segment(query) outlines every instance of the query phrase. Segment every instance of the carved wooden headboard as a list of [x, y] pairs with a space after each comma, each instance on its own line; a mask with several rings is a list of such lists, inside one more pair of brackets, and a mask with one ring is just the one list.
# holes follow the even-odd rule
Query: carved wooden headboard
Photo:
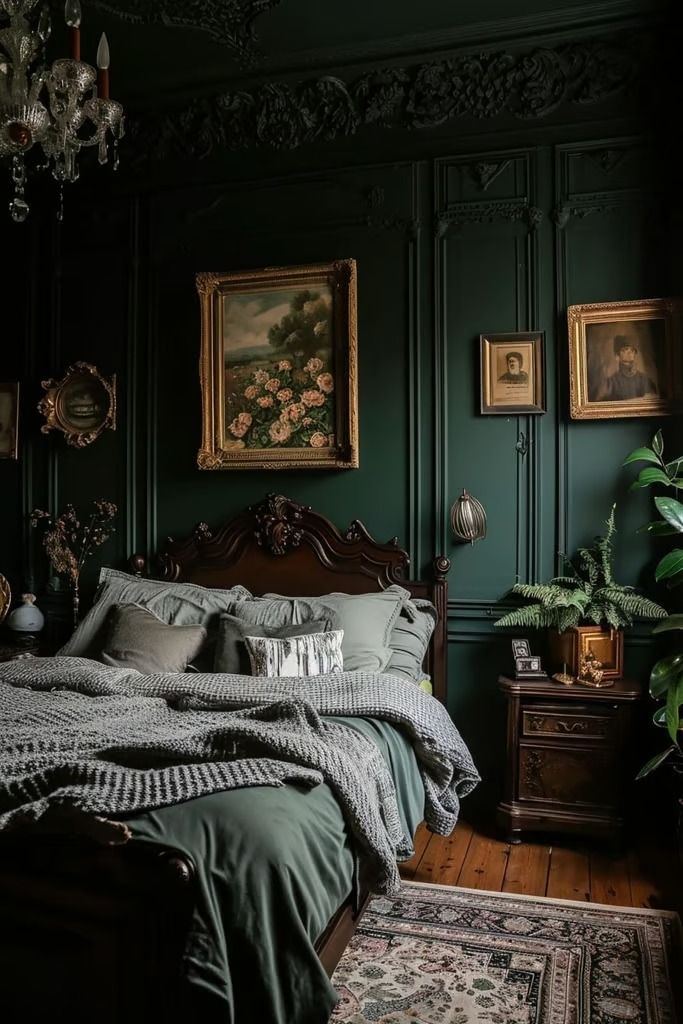
[[[409, 558], [396, 539], [384, 544], [374, 541], [360, 520], [354, 520], [344, 534], [325, 517], [281, 495], [269, 494], [260, 504], [251, 506], [214, 532], [204, 523], [200, 523], [189, 537], [183, 540], [169, 539], [157, 557], [154, 574], [162, 579], [187, 581], [210, 587], [227, 588], [240, 583], [257, 596], [270, 591], [290, 596], [301, 595], [317, 596], [334, 591], [353, 593], [375, 592], [395, 582], [409, 590], [412, 596], [431, 600], [437, 609], [438, 621], [424, 667], [432, 678], [434, 696], [445, 702], [447, 679], [447, 573], [451, 564], [443, 555], [434, 560], [432, 581], [407, 580]], [[131, 560], [133, 571], [142, 574], [146, 568], [144, 557], [135, 554]]]

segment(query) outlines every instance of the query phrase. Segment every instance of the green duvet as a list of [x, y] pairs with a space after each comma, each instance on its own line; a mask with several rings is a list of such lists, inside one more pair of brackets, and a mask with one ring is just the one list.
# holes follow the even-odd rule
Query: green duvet
[[[217, 793], [127, 819], [136, 838], [180, 849], [191, 857], [197, 868], [199, 895], [186, 948], [184, 968], [190, 994], [190, 1010], [204, 1024], [326, 1024], [336, 1001], [335, 992], [315, 953], [314, 944], [351, 890], [356, 864], [342, 812], [327, 784], [308, 790], [290, 784], [281, 788], [259, 787]], [[412, 837], [424, 811], [424, 792], [413, 749], [404, 736], [388, 723], [373, 719], [335, 718], [331, 720], [363, 734], [377, 744], [393, 774], [404, 831]]]

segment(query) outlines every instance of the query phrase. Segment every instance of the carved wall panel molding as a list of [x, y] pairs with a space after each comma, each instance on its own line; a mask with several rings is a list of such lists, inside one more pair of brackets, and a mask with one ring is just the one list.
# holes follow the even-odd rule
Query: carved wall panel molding
[[[648, 36], [624, 32], [609, 36], [580, 40], [519, 53], [499, 52], [465, 55], [412, 66], [375, 69], [350, 82], [329, 75], [292, 83], [272, 82], [249, 91], [227, 92], [213, 97], [201, 98], [164, 116], [150, 115], [130, 124], [139, 159], [165, 159], [174, 155], [200, 159], [222, 149], [234, 150], [265, 146], [286, 150], [310, 143], [354, 135], [363, 127], [433, 128], [463, 117], [486, 119], [505, 114], [528, 120], [546, 117], [565, 103], [596, 104], [624, 92], [650, 72]], [[146, 144], [137, 146], [136, 137]]]
[[526, 199], [508, 200], [458, 203], [438, 212], [435, 219], [434, 230], [435, 236], [439, 238], [444, 237], [450, 228], [462, 226], [467, 223], [483, 223], [501, 220], [526, 222], [529, 230], [536, 230], [543, 218], [543, 212], [537, 207], [530, 205]]
[[89, 5], [112, 14], [127, 22], [142, 24], [158, 24], [172, 27], [198, 29], [205, 32], [231, 49], [241, 64], [248, 67], [254, 65], [258, 58], [255, 43], [254, 21], [260, 15], [278, 5], [281, 0], [115, 0], [90, 0]]

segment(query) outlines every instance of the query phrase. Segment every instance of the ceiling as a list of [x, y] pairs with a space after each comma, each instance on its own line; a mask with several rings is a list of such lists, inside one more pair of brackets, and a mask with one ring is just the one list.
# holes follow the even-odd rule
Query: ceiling
[[[83, 60], [93, 59], [100, 32], [106, 30], [112, 51], [112, 94], [135, 106], [156, 107], [171, 104], [175, 98], [251, 84], [265, 77], [289, 74], [304, 76], [319, 70], [446, 50], [463, 46], [494, 48], [515, 37], [527, 38], [540, 33], [570, 33], [631, 19], [660, 8], [661, 0], [434, 0], [346, 0], [342, 2], [302, 0], [83, 0]], [[65, 44], [65, 33], [60, 24], [61, 0], [54, 0], [56, 11], [53, 50]]]

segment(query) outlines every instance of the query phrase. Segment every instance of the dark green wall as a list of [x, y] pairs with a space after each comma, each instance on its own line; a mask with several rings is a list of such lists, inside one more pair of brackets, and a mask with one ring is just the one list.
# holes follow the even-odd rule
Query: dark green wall
[[[648, 517], [648, 495], [627, 493], [630, 474], [619, 466], [628, 450], [649, 440], [659, 423], [645, 419], [569, 422], [566, 309], [572, 303], [636, 299], [677, 293], [664, 195], [644, 123], [626, 100], [605, 110], [576, 106], [547, 122], [461, 122], [435, 132], [375, 133], [291, 154], [263, 152], [180, 169], [148, 164], [140, 190], [131, 180], [99, 199], [73, 189], [63, 228], [47, 219], [31, 226], [35, 267], [30, 299], [19, 289], [24, 349], [21, 368], [13, 355], [6, 366], [22, 373], [24, 388], [23, 470], [0, 465], [3, 521], [1, 563], [20, 587], [33, 572], [20, 515], [34, 504], [56, 507], [104, 495], [120, 504], [117, 534], [102, 556], [120, 565], [133, 550], [150, 554], [167, 535], [182, 536], [200, 519], [216, 525], [273, 489], [312, 506], [342, 526], [358, 516], [380, 540], [397, 535], [410, 552], [415, 575], [425, 572], [438, 552], [451, 557], [449, 616], [449, 706], [495, 791], [504, 737], [495, 677], [510, 666], [509, 638], [493, 634], [496, 603], [516, 580], [544, 579], [554, 572], [558, 551], [572, 551], [599, 531], [613, 501], [618, 500], [618, 571], [623, 581], [648, 585], [656, 553], [633, 530]], [[349, 472], [200, 472], [195, 466], [202, 422], [198, 376], [199, 316], [194, 273], [341, 259], [357, 259], [361, 469]], [[78, 358], [118, 375], [119, 427], [82, 452], [68, 449], [59, 436], [41, 437], [35, 408], [41, 378], [58, 373]], [[537, 329], [546, 331], [547, 413], [540, 417], [479, 416], [478, 334]], [[464, 486], [485, 504], [490, 525], [486, 540], [470, 547], [454, 544], [448, 529], [448, 508]], [[651, 656], [645, 629], [629, 640], [626, 668], [643, 673]], [[482, 164], [497, 168], [490, 181], [482, 182]]]

